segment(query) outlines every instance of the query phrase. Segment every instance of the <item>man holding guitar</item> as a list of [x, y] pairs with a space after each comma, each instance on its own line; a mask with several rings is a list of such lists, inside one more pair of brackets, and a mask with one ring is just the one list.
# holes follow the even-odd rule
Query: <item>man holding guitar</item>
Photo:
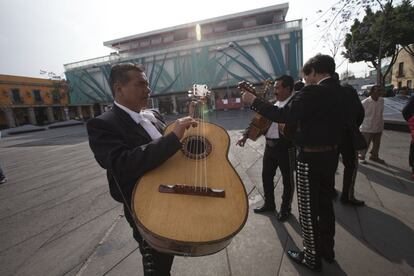
[[320, 271], [322, 267], [322, 257], [328, 262], [334, 262], [334, 247], [335, 219], [332, 201], [332, 190], [334, 186], [336, 166], [338, 158], [337, 151], [338, 144], [340, 140], [341, 132], [345, 125], [345, 113], [341, 104], [343, 100], [342, 88], [337, 81], [331, 78], [335, 71], [335, 63], [333, 57], [319, 54], [306, 62], [302, 69], [307, 86], [294, 95], [291, 106], [277, 107], [258, 98], [246, 91], [242, 97], [244, 102], [250, 104], [253, 110], [273, 121], [284, 123], [293, 123], [297, 125], [294, 141], [299, 150], [297, 166], [297, 187], [299, 214], [299, 220], [301, 224], [304, 241], [304, 247], [302, 251], [296, 251], [288, 250], [287, 255], [296, 262], [314, 271]]
[[165, 125], [159, 113], [155, 111], [146, 110], [151, 90], [146, 76], [142, 68], [132, 63], [123, 63], [112, 66], [110, 77], [110, 85], [115, 101], [112, 109], [99, 116], [88, 121], [87, 126], [90, 147], [99, 165], [106, 170], [111, 195], [115, 200], [124, 204], [125, 217], [133, 229], [133, 236], [138, 243], [142, 258], [144, 275], [169, 275], [174, 256], [159, 252], [150, 247], [147, 242], [143, 240], [136, 226], [131, 209], [131, 196], [134, 187], [139, 178], [147, 172], [159, 166], [178, 151], [182, 146], [180, 141], [187, 127], [198, 125], [196, 121], [190, 117], [181, 118], [176, 121], [173, 131], [166, 135], [162, 135]]
[[[280, 168], [283, 180], [283, 191], [281, 207], [277, 217], [278, 221], [285, 221], [289, 217], [291, 210], [291, 206], [294, 190], [294, 186], [293, 171], [296, 151], [292, 141], [286, 138], [283, 132], [283, 124], [272, 122], [270, 126], [264, 131], [266, 140], [266, 144], [263, 159], [262, 178], [264, 193], [264, 197], [265, 201], [263, 206], [254, 209], [255, 213], [271, 212], [275, 211], [274, 184], [274, 178], [277, 168]], [[276, 96], [276, 100], [275, 106], [282, 107], [289, 103], [292, 98], [292, 94], [294, 82], [293, 77], [284, 75], [276, 79], [274, 87], [274, 92]], [[237, 145], [243, 147], [249, 136], [249, 126], [245, 131], [242, 137], [238, 140]]]

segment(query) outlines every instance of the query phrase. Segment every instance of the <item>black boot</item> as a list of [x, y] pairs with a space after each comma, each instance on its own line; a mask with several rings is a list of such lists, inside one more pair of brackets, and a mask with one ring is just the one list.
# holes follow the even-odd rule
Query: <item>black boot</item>
[[276, 210], [275, 205], [273, 205], [265, 203], [263, 206], [256, 208], [254, 210], [255, 213], [273, 212]]
[[283, 204], [277, 216], [278, 221], [284, 222], [285, 221], [288, 219], [291, 213], [291, 208], [289, 207], [283, 207]]
[[303, 251], [296, 251], [288, 250], [287, 253], [290, 258], [297, 263], [306, 267], [311, 270], [316, 272], [320, 272], [322, 268], [322, 264], [320, 263], [315, 264], [317, 265], [313, 265], [309, 263], [307, 263]]

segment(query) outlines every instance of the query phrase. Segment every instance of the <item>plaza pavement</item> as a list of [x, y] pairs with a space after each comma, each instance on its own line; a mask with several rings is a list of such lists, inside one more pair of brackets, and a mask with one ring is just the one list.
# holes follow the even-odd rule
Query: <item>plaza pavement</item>
[[[143, 275], [140, 254], [129, 227], [123, 217], [122, 206], [110, 198], [104, 171], [97, 165], [89, 148], [84, 124], [5, 137], [0, 140], [0, 161], [9, 181], [0, 186], [0, 275], [85, 275]], [[359, 208], [344, 206], [338, 201], [334, 201], [336, 217], [336, 264], [323, 263], [322, 275], [414, 275], [414, 183], [410, 178], [410, 169], [407, 161], [410, 139], [409, 133], [384, 131], [380, 155], [387, 161], [386, 165], [371, 163], [360, 166], [357, 177], [356, 197], [365, 201], [367, 205]], [[235, 146], [240, 130], [244, 128], [252, 116], [250, 110], [212, 113], [209, 120], [219, 123], [228, 130], [231, 140], [229, 158], [244, 182], [249, 198], [249, 216], [245, 226], [227, 248], [216, 254], [204, 257], [176, 257], [172, 269], [172, 275], [246, 275], [250, 276], [285, 275], [317, 275], [292, 262], [286, 255], [287, 249], [301, 247], [301, 240], [296, 197], [293, 203], [293, 214], [287, 222], [281, 223], [276, 220], [275, 214], [257, 215], [251, 210], [262, 203], [261, 162], [263, 151], [263, 138], [255, 142], [249, 141], [243, 149]], [[280, 207], [282, 186], [279, 173], [275, 177], [277, 184], [275, 191], [276, 203]], [[341, 190], [342, 164], [337, 171], [336, 189]]]

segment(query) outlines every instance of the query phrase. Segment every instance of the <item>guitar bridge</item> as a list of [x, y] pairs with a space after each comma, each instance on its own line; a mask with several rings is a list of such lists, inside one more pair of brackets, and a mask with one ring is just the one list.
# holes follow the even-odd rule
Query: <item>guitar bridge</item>
[[224, 198], [225, 196], [225, 191], [222, 189], [212, 189], [208, 187], [191, 186], [187, 185], [178, 184], [170, 185], [161, 184], [159, 187], [159, 192], [162, 193], [172, 193], [176, 194], [193, 195], [202, 196], [217, 197]]

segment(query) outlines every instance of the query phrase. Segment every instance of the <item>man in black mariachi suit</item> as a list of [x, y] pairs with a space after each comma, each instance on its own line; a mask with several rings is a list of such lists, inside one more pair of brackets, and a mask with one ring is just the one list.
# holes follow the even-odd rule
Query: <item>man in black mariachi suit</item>
[[299, 151], [297, 166], [297, 189], [299, 209], [299, 218], [304, 240], [304, 250], [299, 252], [288, 250], [288, 256], [298, 263], [304, 265], [315, 272], [321, 270], [322, 264], [321, 259], [322, 257], [329, 262], [334, 262], [334, 247], [335, 219], [332, 201], [332, 190], [334, 186], [336, 166], [338, 158], [337, 148], [344, 122], [344, 113], [341, 103], [343, 94], [337, 81], [331, 78], [335, 70], [335, 61], [328, 55], [317, 55], [306, 62], [302, 69], [307, 85], [300, 92], [296, 93], [291, 105], [282, 108], [278, 108], [257, 98], [253, 94], [246, 92], [242, 97], [244, 102], [252, 104], [251, 108], [262, 115], [273, 121], [297, 125], [294, 141]]
[[90, 147], [97, 161], [102, 168], [106, 169], [110, 193], [115, 200], [124, 203], [124, 212], [127, 220], [133, 229], [133, 235], [139, 245], [144, 269], [144, 275], [169, 275], [173, 260], [173, 256], [159, 252], [150, 247], [147, 242], [143, 240], [136, 226], [130, 206], [133, 188], [138, 179], [146, 172], [157, 167], [178, 151], [181, 147], [180, 141], [186, 128], [197, 123], [190, 117], [178, 119], [172, 132], [164, 136], [161, 135], [165, 126], [159, 113], [145, 109], [151, 92], [147, 78], [141, 67], [131, 63], [123, 63], [112, 66], [110, 77], [110, 85], [115, 101], [112, 109], [97, 117], [88, 121], [87, 126]]
[[[343, 181], [342, 191], [340, 201], [344, 204], [355, 206], [364, 206], [364, 201], [356, 199], [354, 190], [358, 165], [358, 151], [365, 149], [367, 146], [366, 142], [359, 129], [364, 119], [364, 109], [356, 91], [351, 85], [344, 84], [343, 86], [344, 100], [343, 104], [346, 108], [345, 109], [346, 114], [345, 116], [346, 120], [338, 147], [338, 152], [342, 157], [342, 162], [344, 166]], [[339, 77], [337, 73], [332, 76], [339, 82]], [[335, 189], [333, 191], [335, 197], [338, 195]]]
[[[296, 151], [292, 141], [286, 138], [281, 129], [282, 125], [274, 122], [263, 132], [266, 139], [266, 143], [263, 158], [262, 178], [265, 202], [262, 206], [254, 209], [254, 213], [261, 213], [271, 211], [275, 211], [274, 184], [274, 179], [278, 166], [282, 174], [283, 186], [282, 203], [277, 218], [280, 221], [286, 221], [290, 215], [291, 210], [291, 206], [294, 190], [294, 177], [293, 173]], [[276, 106], [281, 107], [289, 103], [293, 96], [292, 91], [293, 91], [294, 81], [292, 77], [287, 75], [282, 75], [276, 79], [274, 87], [274, 92], [276, 96]], [[248, 137], [249, 128], [247, 128], [237, 144], [243, 147]]]

